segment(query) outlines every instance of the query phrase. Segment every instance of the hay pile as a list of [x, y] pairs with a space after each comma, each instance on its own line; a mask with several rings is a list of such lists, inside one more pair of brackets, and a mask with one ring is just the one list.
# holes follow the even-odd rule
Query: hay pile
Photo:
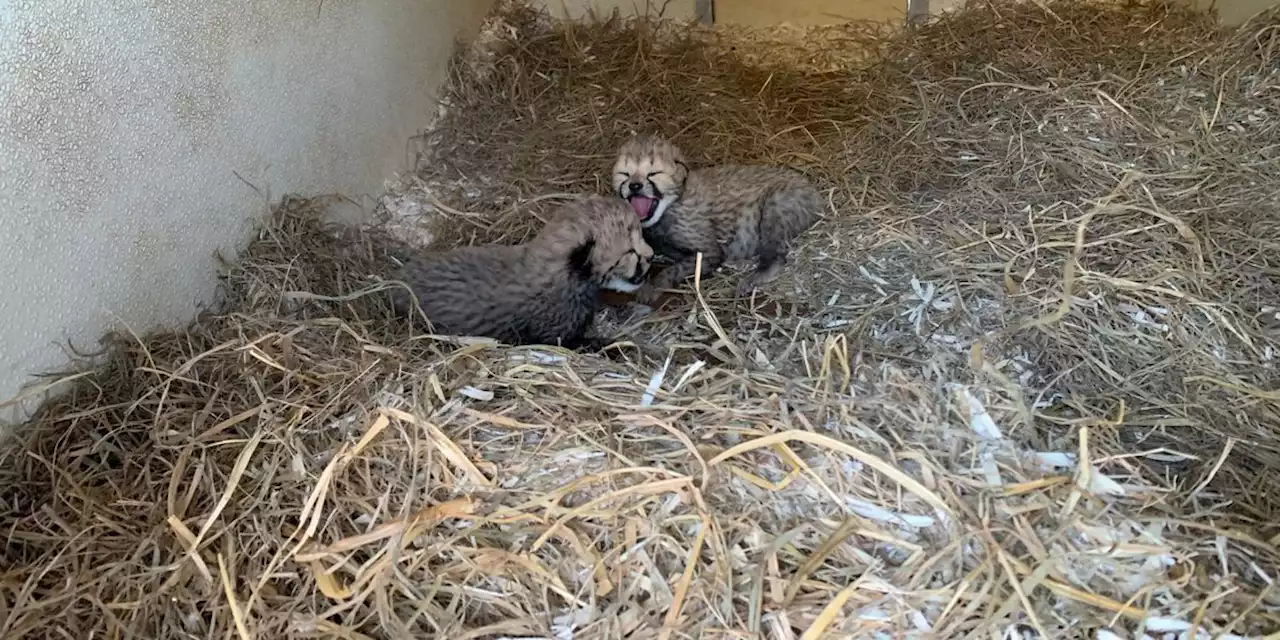
[[598, 189], [613, 148], [633, 128], [672, 134], [696, 162], [769, 161], [803, 168], [830, 194], [828, 218], [806, 238], [786, 276], [753, 301], [732, 300], [733, 277], [710, 278], [673, 309], [614, 309], [606, 324], [644, 347], [621, 359], [427, 339], [389, 321], [378, 296], [361, 296], [385, 261], [385, 230], [337, 233], [320, 225], [311, 202], [291, 199], [226, 276], [229, 312], [202, 318], [186, 331], [121, 342], [114, 361], [44, 408], [0, 460], [6, 550], [0, 568], [0, 637], [319, 637], [766, 637], [1190, 637], [1190, 628], [1242, 638], [1280, 630], [1280, 529], [1276, 499], [1280, 395], [1276, 371], [1280, 172], [1280, 20], [1272, 13], [1233, 33], [1165, 4], [1054, 3], [974, 6], [912, 32], [888, 35], [855, 26], [824, 28], [782, 47], [767, 34], [628, 23], [556, 25], [517, 5], [494, 17], [500, 44], [491, 56], [462, 56], [448, 108], [421, 171], [384, 199], [400, 229], [420, 223], [437, 244], [525, 238], [558, 194]]

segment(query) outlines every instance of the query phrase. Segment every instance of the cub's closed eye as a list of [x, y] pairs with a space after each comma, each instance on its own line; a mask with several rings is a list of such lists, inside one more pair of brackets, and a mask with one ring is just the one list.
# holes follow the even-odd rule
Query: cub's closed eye
[[631, 175], [627, 172], [616, 172], [615, 175], [623, 176], [625, 177]]
[[655, 176], [664, 174], [666, 172], [662, 171], [657, 171], [655, 172], [651, 172], [646, 174], [646, 178], [651, 178]]

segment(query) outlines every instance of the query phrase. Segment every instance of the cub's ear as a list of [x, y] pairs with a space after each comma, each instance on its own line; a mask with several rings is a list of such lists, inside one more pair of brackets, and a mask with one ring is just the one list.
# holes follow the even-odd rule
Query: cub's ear
[[572, 250], [568, 260], [568, 266], [571, 272], [585, 279], [592, 278], [591, 254], [595, 246], [595, 242], [593, 238], [588, 238]]

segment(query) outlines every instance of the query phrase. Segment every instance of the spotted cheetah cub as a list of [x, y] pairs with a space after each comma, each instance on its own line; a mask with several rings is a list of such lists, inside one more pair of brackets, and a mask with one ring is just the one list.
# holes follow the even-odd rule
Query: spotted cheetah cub
[[[601, 304], [601, 287], [623, 290], [637, 290], [646, 277], [654, 252], [643, 238], [640, 223], [626, 204], [614, 198], [595, 195], [560, 206], [534, 239], [524, 244], [464, 247], [437, 254], [416, 256], [406, 261], [395, 277], [410, 287], [436, 335], [484, 336], [509, 344], [557, 344], [568, 348], [603, 347], [604, 341], [585, 337]], [[412, 310], [412, 299], [402, 287], [392, 289], [392, 303], [399, 313]]]
[[681, 151], [671, 142], [657, 135], [641, 135], [628, 140], [620, 149], [613, 169], [612, 184], [615, 194], [627, 201], [644, 228], [644, 237], [657, 253], [673, 259], [676, 264], [655, 275], [637, 294], [637, 300], [647, 303], [657, 298], [658, 289], [669, 288], [695, 274], [697, 252], [703, 253], [702, 276], [707, 277], [726, 262], [754, 261], [756, 269], [741, 280], [736, 292], [742, 297], [776, 278], [785, 264], [793, 241], [816, 222], [824, 206], [819, 192], [804, 176], [787, 168], [757, 165], [723, 165], [690, 170]]

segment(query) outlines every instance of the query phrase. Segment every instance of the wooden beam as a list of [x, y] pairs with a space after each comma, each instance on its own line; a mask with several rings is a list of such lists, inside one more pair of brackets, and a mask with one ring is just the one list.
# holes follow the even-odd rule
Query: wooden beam
[[694, 0], [695, 4], [695, 14], [697, 21], [706, 24], [714, 24], [714, 0]]
[[907, 0], [907, 15], [906, 17], [908, 26], [912, 26], [927, 20], [930, 14], [929, 5], [929, 0]]

